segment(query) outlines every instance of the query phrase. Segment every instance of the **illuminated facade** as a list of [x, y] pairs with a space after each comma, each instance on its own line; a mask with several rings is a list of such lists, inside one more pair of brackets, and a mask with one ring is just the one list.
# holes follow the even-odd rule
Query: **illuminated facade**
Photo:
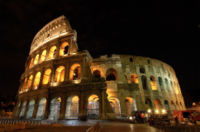
[[101, 119], [116, 118], [123, 116], [129, 116], [134, 111], [146, 111], [158, 113], [162, 113], [162, 111], [167, 111], [179, 109], [186, 109], [177, 78], [175, 72], [171, 66], [159, 60], [146, 57], [127, 55], [117, 55], [113, 54], [110, 58], [106, 55], [98, 58], [92, 58], [88, 51], [78, 51], [76, 31], [72, 29], [67, 19], [63, 16], [61, 16], [47, 24], [37, 33], [32, 42], [29, 56], [25, 65], [25, 71], [22, 75], [18, 96], [18, 101], [15, 110], [14, 116], [17, 118], [47, 119], [51, 120], [66, 119], [76, 119], [79, 117], [97, 118]]

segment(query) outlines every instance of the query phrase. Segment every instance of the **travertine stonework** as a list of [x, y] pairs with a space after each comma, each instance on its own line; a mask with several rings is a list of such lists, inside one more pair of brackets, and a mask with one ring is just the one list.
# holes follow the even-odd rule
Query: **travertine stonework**
[[37, 33], [32, 42], [29, 56], [25, 65], [25, 70], [20, 79], [21, 83], [18, 96], [18, 102], [16, 107], [14, 116], [17, 118], [50, 119], [50, 120], [79, 118], [83, 117], [104, 119], [113, 118], [119, 118], [122, 116], [129, 116], [135, 111], [147, 111], [158, 114], [162, 114], [163, 110], [169, 112], [173, 110], [180, 110], [185, 109], [185, 106], [181, 91], [174, 69], [167, 64], [161, 61], [147, 57], [128, 55], [120, 55], [114, 54], [110, 56], [105, 55], [98, 58], [92, 58], [88, 51], [78, 51], [78, 46], [76, 42], [77, 36], [75, 30], [72, 30], [68, 21], [64, 16], [61, 16], [46, 25]]

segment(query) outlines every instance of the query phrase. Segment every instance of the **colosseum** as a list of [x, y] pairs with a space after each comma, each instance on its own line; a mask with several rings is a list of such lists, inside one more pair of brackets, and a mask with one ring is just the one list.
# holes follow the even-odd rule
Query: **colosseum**
[[53, 120], [76, 119], [83, 117], [86, 117], [90, 119], [107, 119], [125, 117], [130, 115], [136, 111], [146, 111], [150, 113], [164, 114], [174, 110], [179, 110], [186, 109], [181, 91], [174, 69], [169, 65], [159, 60], [146, 57], [128, 55], [112, 54], [111, 56], [103, 55], [98, 58], [93, 58], [87, 50], [79, 51], [77, 43], [77, 35], [76, 31], [72, 29], [68, 21], [65, 16], [60, 16], [47, 24], [36, 34], [31, 44], [30, 52], [25, 65], [25, 71], [21, 76], [19, 89], [17, 97], [17, 104], [14, 111], [14, 118], [32, 119], [36, 119], [40, 120], [44, 119]]

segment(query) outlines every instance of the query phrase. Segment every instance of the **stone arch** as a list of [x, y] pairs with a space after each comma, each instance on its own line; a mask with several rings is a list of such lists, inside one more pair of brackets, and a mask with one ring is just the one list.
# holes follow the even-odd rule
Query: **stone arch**
[[34, 83], [33, 82], [33, 87], [34, 89], [38, 89], [38, 87], [40, 83], [41, 72], [37, 72], [35, 76]]
[[152, 90], [158, 90], [155, 77], [151, 75], [150, 78], [150, 82]]
[[26, 116], [27, 119], [32, 118], [33, 113], [35, 104], [35, 100], [32, 99], [29, 103], [28, 108], [28, 110]]
[[176, 110], [176, 107], [174, 102], [172, 100], [171, 102], [171, 110]]
[[60, 115], [60, 109], [61, 101], [61, 97], [56, 97], [52, 99], [50, 105], [50, 109], [49, 120], [58, 120]]
[[168, 101], [166, 100], [164, 100], [165, 109], [168, 110], [170, 110]]
[[121, 114], [121, 108], [119, 99], [114, 97], [111, 97], [108, 99], [112, 108], [112, 109], [116, 116], [120, 116]]
[[137, 109], [136, 100], [131, 97], [126, 97], [125, 100], [126, 114], [128, 116], [130, 116], [133, 111], [137, 111]]
[[145, 73], [145, 68], [142, 66], [140, 66], [140, 70], [139, 68], [140, 73]]
[[142, 75], [141, 77], [142, 85], [144, 90], [147, 90], [147, 80], [146, 76]]
[[165, 83], [168, 90], [169, 92], [170, 90], [169, 82], [167, 78], [165, 78]]
[[54, 59], [56, 56], [56, 51], [57, 47], [56, 46], [52, 46], [49, 51], [48, 59]]
[[93, 94], [88, 97], [87, 114], [88, 118], [95, 119], [99, 118], [100, 113], [99, 110], [100, 105], [99, 100], [99, 96], [95, 94]]
[[47, 69], [46, 69], [43, 76], [43, 80], [42, 84], [45, 85], [49, 83], [51, 78], [51, 69], [49, 68]]
[[131, 73], [131, 82], [133, 83], [138, 84], [138, 78], [137, 74], [133, 73], [132, 75]]
[[101, 78], [101, 74], [100, 70], [94, 70], [93, 72], [93, 76], [96, 78]]
[[34, 65], [38, 64], [39, 58], [39, 54], [37, 54], [35, 58], [33, 64], [34, 62]]
[[27, 83], [27, 88], [29, 91], [32, 85], [33, 77], [33, 75], [30, 75]]
[[65, 67], [64, 66], [60, 66], [56, 69], [55, 78], [55, 82], [63, 82], [65, 78]]
[[70, 71], [69, 75], [70, 79], [71, 80], [75, 83], [80, 83], [81, 79], [81, 68], [80, 64], [76, 63], [74, 64], [70, 67]]
[[20, 118], [24, 116], [26, 107], [27, 101], [24, 101], [22, 105], [22, 106], [19, 117], [20, 117]]
[[160, 77], [158, 77], [158, 79], [159, 85], [162, 91], [164, 91], [164, 87], [162, 78]]
[[59, 55], [62, 56], [69, 54], [68, 53], [69, 47], [69, 43], [65, 41], [65, 42], [62, 43], [60, 47]]
[[79, 97], [75, 95], [73, 96], [68, 97], [67, 102], [65, 116], [65, 118], [70, 119], [77, 119], [79, 114]]
[[107, 70], [106, 73], [106, 81], [113, 81], [117, 80], [117, 71], [113, 68], [111, 68]]
[[151, 99], [150, 100], [147, 96], [145, 99], [145, 104], [147, 109], [152, 109], [153, 107]]
[[159, 99], [155, 99], [154, 101], [155, 109], [161, 111], [162, 107], [161, 101]]
[[40, 63], [44, 61], [45, 61], [47, 53], [46, 49], [45, 51], [44, 49], [43, 51], [40, 58]]
[[41, 98], [43, 99], [40, 99], [38, 108], [36, 116], [36, 119], [44, 119], [44, 115], [46, 110], [46, 106], [47, 100], [46, 98]]

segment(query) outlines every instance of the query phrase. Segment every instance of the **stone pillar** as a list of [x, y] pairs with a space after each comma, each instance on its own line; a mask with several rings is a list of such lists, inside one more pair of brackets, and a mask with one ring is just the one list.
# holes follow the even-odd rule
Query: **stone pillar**
[[80, 95], [79, 106], [79, 118], [86, 116], [87, 116], [87, 107], [88, 103], [87, 98], [88, 100], [87, 96], [88, 98], [87, 94], [82, 91], [81, 91]]
[[24, 114], [24, 115], [22, 116], [25, 120], [27, 112], [28, 111], [29, 103], [31, 101], [27, 101], [26, 104]]
[[60, 117], [59, 115], [59, 120], [65, 119], [65, 115], [66, 105], [66, 98], [67, 100], [66, 96], [62, 95], [64, 96], [61, 96], [61, 100], [60, 111], [60, 115], [59, 113]]
[[[48, 95], [46, 99], [47, 99], [46, 105], [46, 109], [44, 115], [44, 119], [48, 119], [50, 112], [51, 98], [50, 94], [48, 93]], [[47, 91], [49, 92], [49, 90]]]
[[39, 103], [38, 97], [36, 100], [35, 98], [35, 101], [33, 113], [32, 118], [35, 119], [37, 114]]

